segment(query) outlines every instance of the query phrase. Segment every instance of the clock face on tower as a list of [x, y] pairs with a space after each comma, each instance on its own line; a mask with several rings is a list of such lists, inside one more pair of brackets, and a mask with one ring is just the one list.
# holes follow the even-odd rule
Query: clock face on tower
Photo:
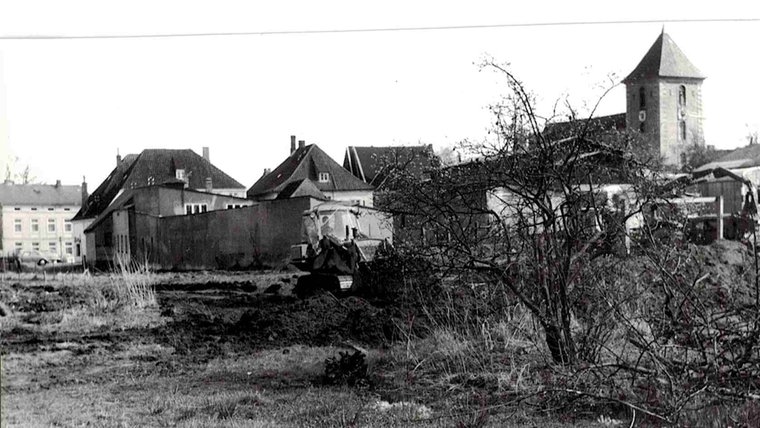
[[638, 114], [638, 118], [640, 122], [644, 122], [646, 119], [646, 111], [644, 110], [640, 110]]

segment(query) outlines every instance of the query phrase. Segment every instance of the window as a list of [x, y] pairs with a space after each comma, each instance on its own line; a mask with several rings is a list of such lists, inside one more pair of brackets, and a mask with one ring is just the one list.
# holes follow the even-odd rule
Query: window
[[205, 204], [186, 204], [185, 208], [186, 214], [192, 214], [203, 213], [207, 212], [208, 208], [207, 209], [207, 204], [203, 203]]
[[64, 243], [65, 249], [65, 254], [69, 255], [73, 255], [73, 243], [71, 242], [66, 242]]
[[645, 133], [646, 129], [646, 123], [647, 122], [643, 121], [639, 123], [639, 132], [644, 133]]
[[322, 183], [326, 183], [329, 182], [330, 178], [330, 176], [328, 172], [320, 172], [318, 176], [318, 182]]
[[23, 246], [22, 242], [15, 242], [14, 245], [16, 251], [17, 251], [21, 250]]
[[38, 242], [32, 242], [32, 250], [37, 251], [41, 250], [40, 249], [40, 243]]
[[48, 232], [53, 233], [57, 230], [56, 229], [55, 219], [48, 219], [48, 226], [47, 228]]
[[14, 207], [15, 212], [16, 211], [20, 211], [22, 209], [19, 207]]
[[63, 211], [69, 211], [72, 209], [67, 207], [63, 209], [65, 210]]
[[48, 207], [48, 209], [46, 210], [50, 211], [54, 211], [54, 208], [52, 207]]
[[72, 223], [69, 221], [65, 221], [64, 224], [64, 231], [68, 233], [71, 233], [73, 229]]
[[39, 231], [39, 220], [37, 219], [31, 219], [31, 232], [36, 233], [40, 232]]
[[186, 176], [185, 174], [185, 170], [183, 169], [176, 169], [175, 174], [176, 179], [180, 180], [185, 181]]
[[244, 206], [240, 204], [227, 204], [226, 207], [228, 209], [234, 209], [241, 208]]
[[20, 219], [15, 219], [14, 222], [14, 232], [18, 233], [22, 232], [22, 220]]
[[683, 121], [679, 121], [679, 139], [682, 141], [686, 141], [687, 134], [686, 133], [686, 125], [685, 121], [681, 120]]
[[686, 106], [686, 89], [684, 85], [680, 85], [682, 86], [679, 86], [679, 95], [678, 102], [679, 106]]
[[37, 207], [32, 207], [31, 210], [33, 211], [37, 211]]
[[147, 180], [147, 184], [150, 186], [154, 185], [155, 183], [155, 178], [153, 176], [149, 176]]
[[54, 241], [48, 242], [49, 252], [53, 254], [57, 254], [57, 243]]
[[640, 87], [639, 90], [639, 109], [641, 110], [645, 109], [646, 105], [646, 92], [644, 87]]

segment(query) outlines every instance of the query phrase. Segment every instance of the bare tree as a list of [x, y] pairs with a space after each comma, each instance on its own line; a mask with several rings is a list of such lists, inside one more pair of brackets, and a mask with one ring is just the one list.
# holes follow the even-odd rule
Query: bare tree
[[30, 165], [27, 164], [22, 171], [18, 172], [18, 164], [19, 158], [14, 156], [7, 158], [7, 161], [5, 171], [5, 180], [16, 182], [22, 184], [28, 184], [35, 183], [37, 179], [32, 173]]
[[[419, 179], [400, 173], [394, 176], [384, 207], [395, 214], [399, 246], [404, 250], [424, 256], [446, 271], [477, 275], [498, 287], [505, 287], [530, 310], [544, 331], [546, 344], [554, 361], [563, 364], [575, 363], [579, 356], [571, 325], [573, 294], [586, 263], [600, 253], [622, 248], [626, 221], [639, 213], [653, 187], [652, 171], [642, 159], [631, 152], [636, 139], [624, 133], [603, 133], [589, 120], [575, 120], [560, 135], [549, 136], [534, 109], [533, 99], [522, 83], [503, 66], [490, 62], [484, 65], [504, 75], [510, 91], [503, 104], [491, 107], [495, 117], [495, 127], [488, 141], [464, 143], [476, 160], [436, 170], [430, 180], [420, 183]], [[606, 184], [617, 184], [617, 199], [611, 199]]]

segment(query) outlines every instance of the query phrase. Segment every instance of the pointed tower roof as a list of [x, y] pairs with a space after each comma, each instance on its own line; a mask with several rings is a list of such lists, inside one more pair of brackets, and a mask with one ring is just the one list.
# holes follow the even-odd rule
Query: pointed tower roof
[[622, 82], [627, 83], [636, 82], [664, 77], [686, 78], [703, 80], [705, 77], [688, 59], [667, 33], [663, 31], [636, 67]]

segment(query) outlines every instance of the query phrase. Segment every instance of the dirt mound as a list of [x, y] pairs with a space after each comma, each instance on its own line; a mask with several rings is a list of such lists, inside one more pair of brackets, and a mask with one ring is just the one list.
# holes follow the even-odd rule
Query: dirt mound
[[252, 292], [256, 291], [257, 287], [254, 281], [251, 280], [247, 281], [235, 281], [229, 282], [209, 281], [198, 283], [189, 282], [185, 283], [181, 282], [171, 283], [164, 283], [158, 284], [154, 287], [158, 291], [201, 291], [214, 290], [235, 291]]
[[230, 327], [231, 332], [259, 341], [281, 344], [291, 344], [296, 343], [314, 345], [323, 345], [346, 339], [350, 339], [367, 344], [379, 344], [389, 340], [393, 331], [392, 323], [385, 309], [378, 309], [365, 300], [357, 297], [338, 298], [329, 293], [322, 293], [303, 300], [292, 300], [286, 303], [264, 304], [260, 307], [246, 311], [235, 325]]

